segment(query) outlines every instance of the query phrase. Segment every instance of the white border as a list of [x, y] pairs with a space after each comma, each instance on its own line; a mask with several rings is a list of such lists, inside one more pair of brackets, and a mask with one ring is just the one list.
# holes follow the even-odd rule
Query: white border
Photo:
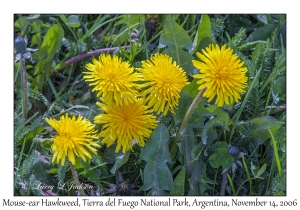
[[[279, 205], [279, 201], [292, 201], [296, 199], [300, 202], [299, 184], [298, 177], [300, 173], [299, 155], [299, 138], [297, 134], [299, 127], [298, 87], [300, 75], [299, 74], [299, 29], [299, 14], [296, 3], [270, 0], [264, 1], [253, 0], [249, 1], [232, 0], [226, 1], [222, 0], [204, 1], [197, 1], [185, 0], [181, 2], [173, 1], [162, 1], [152, 0], [144, 2], [135, 0], [135, 1], [41, 1], [24, 0], [26, 1], [17, 1], [5, 2], [6, 4], [1, 6], [0, 27], [1, 25], [0, 40], [0, 45], [1, 71], [2, 73], [0, 85], [1, 96], [0, 131], [1, 136], [0, 151], [0, 182], [0, 209], [7, 209], [10, 207], [3, 207], [3, 199], [20, 200], [28, 201], [33, 200], [39, 200], [43, 197], [13, 197], [13, 100], [13, 66], [12, 62], [13, 58], [13, 14], [24, 13], [41, 13], [45, 14], [50, 13], [105, 13], [109, 14], [138, 13], [201, 13], [215, 14], [250, 13], [287, 13], [287, 196], [281, 197], [258, 197], [259, 200], [276, 201]], [[255, 197], [197, 197], [198, 200], [210, 200], [215, 199], [231, 201], [229, 200], [237, 198], [244, 201], [251, 200], [255, 200]], [[142, 197], [126, 197], [125, 199], [129, 201], [140, 200]], [[76, 200], [76, 197], [60, 197], [61, 200]], [[155, 197], [156, 200], [164, 200], [169, 197]], [[85, 197], [95, 200], [99, 197]], [[221, 207], [206, 207], [210, 209], [216, 209]], [[260, 208], [274, 209], [273, 207], [262, 207]], [[109, 209], [117, 209], [121, 208], [117, 206]], [[59, 197], [49, 198], [54, 201]], [[194, 197], [188, 197], [189, 200], [193, 201]], [[169, 208], [183, 208], [181, 207], [166, 207]], [[109, 199], [101, 197], [103, 201]], [[63, 207], [69, 209], [75, 207]], [[133, 209], [141, 209], [141, 207], [137, 207]], [[184, 199], [184, 197], [180, 197], [177, 199]], [[230, 207], [236, 209], [241, 207]], [[171, 197], [172, 200], [177, 197]], [[277, 209], [284, 209], [279, 207]]]

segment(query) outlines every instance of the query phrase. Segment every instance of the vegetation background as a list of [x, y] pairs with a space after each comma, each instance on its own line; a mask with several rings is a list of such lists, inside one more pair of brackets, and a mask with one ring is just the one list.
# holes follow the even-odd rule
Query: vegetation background
[[[103, 146], [91, 162], [85, 163], [78, 159], [75, 166], [81, 182], [90, 188], [84, 192], [88, 195], [112, 195], [121, 193], [120, 184], [124, 182], [128, 185], [129, 195], [285, 195], [286, 191], [286, 25], [286, 16], [282, 14], [223, 14], [197, 15], [193, 14], [111, 15], [107, 14], [99, 15], [23, 15], [15, 14], [14, 19], [14, 36], [28, 37], [28, 47], [38, 49], [35, 53], [31, 51], [32, 59], [26, 59], [26, 66], [28, 85], [28, 115], [24, 116], [22, 110], [24, 106], [24, 89], [22, 85], [22, 62], [14, 62], [14, 181], [15, 195], [76, 195], [76, 190], [50, 190], [34, 189], [35, 183], [47, 186], [57, 186], [61, 183], [73, 183], [69, 165], [62, 166], [51, 163], [51, 137], [53, 132], [45, 122], [45, 118], [56, 116], [67, 112], [71, 115], [82, 115], [91, 120], [99, 113], [96, 96], [82, 78], [85, 64], [91, 62], [92, 56], [97, 57], [100, 52], [115, 54], [130, 62], [136, 68], [141, 67], [141, 61], [149, 58], [154, 53], [162, 53], [170, 55], [188, 73], [191, 84], [184, 87], [175, 115], [158, 116], [163, 127], [159, 126], [160, 132], [168, 133], [169, 146], [173, 143], [176, 132], [189, 106], [198, 92], [192, 77], [195, 73], [195, 69], [191, 64], [191, 60], [195, 59], [195, 53], [214, 43], [231, 47], [248, 69], [248, 89], [241, 102], [221, 109], [203, 99], [199, 104], [189, 123], [187, 132], [182, 136], [183, 147], [190, 148], [188, 153], [181, 152], [171, 160], [167, 157], [156, 158], [157, 163], [167, 163], [161, 167], [171, 176], [152, 176], [144, 172], [152, 158], [157, 156], [135, 147], [133, 152], [115, 153], [113, 148]], [[163, 140], [158, 138], [149, 138], [151, 142], [157, 145]], [[171, 148], [162, 148], [168, 154]], [[180, 44], [181, 39], [186, 39], [186, 43]]]

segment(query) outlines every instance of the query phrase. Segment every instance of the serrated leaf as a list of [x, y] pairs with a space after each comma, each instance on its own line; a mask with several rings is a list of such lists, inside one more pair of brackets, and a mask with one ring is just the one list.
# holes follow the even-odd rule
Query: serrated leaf
[[86, 172], [85, 177], [91, 181], [99, 188], [101, 187], [100, 180], [97, 173], [96, 173], [95, 169], [92, 169], [90, 164], [92, 163], [84, 162], [82, 159], [81, 161], [82, 165], [84, 166], [85, 172]]
[[146, 191], [151, 189], [151, 194], [156, 195], [167, 195], [167, 192], [174, 191], [173, 177], [169, 169], [166, 164], [171, 161], [171, 158], [169, 150], [169, 132], [164, 124], [159, 124], [152, 134], [150, 138], [147, 142], [145, 146], [140, 154], [140, 158], [146, 161], [147, 163], [144, 170], [144, 183], [141, 189], [142, 190]]
[[159, 42], [159, 48], [161, 48], [166, 46], [173, 47], [177, 52], [179, 48], [183, 48], [189, 50], [191, 50], [192, 46], [192, 42], [187, 32], [178, 24], [173, 20], [171, 16], [167, 16], [165, 20], [163, 29]]
[[72, 28], [78, 28], [81, 24], [79, 19], [77, 15], [70, 15], [66, 20], [66, 22], [65, 23]]
[[177, 196], [183, 196], [184, 194], [185, 178], [185, 171], [186, 173], [185, 167], [182, 167], [182, 168], [176, 177], [174, 181], [174, 191], [170, 192], [170, 195]]
[[22, 167], [25, 167], [25, 176], [27, 176], [33, 174], [34, 174], [37, 180], [43, 180], [43, 184], [44, 182], [47, 186], [48, 185], [54, 186], [54, 182], [51, 175], [48, 171], [53, 167], [53, 165], [45, 156], [41, 155], [41, 153], [35, 150], [33, 150], [30, 156], [31, 157], [35, 157], [35, 159], [30, 161], [30, 163], [26, 161], [24, 166]]

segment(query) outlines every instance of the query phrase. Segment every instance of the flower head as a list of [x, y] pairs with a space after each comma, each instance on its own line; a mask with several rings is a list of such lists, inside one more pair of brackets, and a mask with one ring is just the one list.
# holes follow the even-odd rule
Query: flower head
[[226, 45], [222, 45], [221, 50], [218, 45], [211, 45], [204, 50], [202, 50], [202, 54], [197, 51], [197, 56], [202, 60], [200, 61], [192, 60], [194, 66], [200, 70], [200, 74], [194, 75], [194, 77], [200, 80], [196, 83], [200, 85], [199, 90], [206, 88], [208, 89], [204, 92], [204, 96], [208, 98], [209, 103], [217, 94], [216, 103], [220, 108], [224, 103], [228, 105], [234, 101], [237, 102], [241, 99], [240, 94], [244, 93], [247, 86], [247, 82], [248, 78], [246, 76], [247, 68], [243, 66], [244, 62], [241, 61], [236, 54], [233, 54], [233, 50], [230, 48], [226, 48]]
[[186, 75], [184, 71], [177, 65], [175, 60], [172, 64], [172, 58], [167, 55], [155, 54], [148, 60], [142, 62], [142, 68], [136, 70], [141, 72], [146, 83], [144, 83], [145, 90], [141, 94], [145, 99], [149, 107], [153, 107], [153, 110], [159, 113], [163, 112], [164, 115], [166, 115], [169, 109], [173, 113], [178, 104], [178, 100], [180, 96], [180, 92], [185, 85], [188, 84]]
[[134, 102], [128, 105], [124, 104], [119, 106], [114, 103], [106, 104], [96, 103], [106, 113], [98, 115], [94, 119], [95, 123], [99, 124], [103, 124], [102, 131], [99, 135], [104, 138], [101, 142], [107, 144], [108, 147], [112, 145], [116, 140], [117, 142], [116, 153], [122, 148], [122, 152], [124, 153], [128, 151], [132, 148], [133, 143], [136, 141], [140, 146], [144, 146], [145, 144], [144, 138], [149, 138], [153, 130], [157, 125], [159, 121], [157, 121], [155, 116], [150, 113], [151, 110], [148, 110], [148, 107], [144, 105], [144, 101], [141, 99], [139, 99]]
[[86, 157], [92, 159], [90, 152], [96, 154], [97, 150], [92, 147], [101, 147], [98, 143], [93, 141], [93, 139], [97, 139], [100, 137], [96, 135], [95, 126], [90, 121], [80, 116], [76, 119], [74, 116], [70, 118], [67, 113], [65, 116], [61, 116], [59, 121], [55, 119], [50, 119], [46, 118], [47, 123], [53, 128], [57, 131], [57, 135], [53, 138], [52, 152], [53, 150], [53, 158], [52, 162], [55, 162], [56, 159], [58, 163], [59, 161], [63, 167], [65, 162], [67, 156], [69, 160], [74, 166], [75, 162], [75, 155], [79, 157], [84, 161], [86, 161]]
[[15, 53], [17, 54], [15, 62], [19, 61], [20, 60], [31, 59], [31, 62], [33, 62], [32, 59], [31, 52], [34, 52], [38, 50], [38, 49], [27, 48], [28, 39], [27, 38], [25, 34], [25, 38], [19, 37], [21, 36], [16, 37], [15, 41], [14, 42]]
[[135, 100], [139, 90], [140, 86], [137, 82], [141, 80], [141, 77], [139, 73], [135, 72], [128, 62], [123, 62], [120, 57], [101, 54], [99, 57], [99, 61], [95, 59], [92, 60], [93, 64], [90, 63], [85, 66], [90, 72], [82, 72], [87, 75], [83, 77], [87, 82], [91, 82], [90, 85], [95, 87], [91, 91], [98, 91], [97, 97], [102, 96], [107, 102], [115, 101], [117, 105], [121, 104], [124, 102], [127, 104], [131, 103]]

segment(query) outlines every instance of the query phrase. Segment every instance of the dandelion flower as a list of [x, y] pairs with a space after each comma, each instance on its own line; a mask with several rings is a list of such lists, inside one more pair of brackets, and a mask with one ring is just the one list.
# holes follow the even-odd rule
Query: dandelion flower
[[149, 107], [153, 107], [153, 110], [160, 114], [162, 111], [165, 116], [169, 110], [173, 113], [178, 104], [178, 100], [180, 96], [180, 92], [185, 85], [188, 84], [186, 74], [177, 64], [175, 60], [172, 64], [172, 58], [167, 55], [155, 54], [148, 60], [142, 62], [142, 68], [136, 69], [141, 72], [145, 81], [144, 86], [146, 89], [142, 91], [141, 95], [146, 98], [145, 100]]
[[101, 147], [98, 143], [93, 141], [93, 139], [97, 139], [100, 137], [96, 135], [95, 126], [90, 121], [80, 116], [76, 119], [74, 116], [70, 118], [67, 113], [65, 116], [61, 116], [59, 121], [55, 119], [50, 119], [46, 118], [47, 123], [53, 128], [57, 131], [57, 135], [51, 139], [54, 141], [52, 146], [53, 156], [52, 162], [55, 162], [56, 159], [63, 167], [67, 156], [68, 160], [75, 166], [75, 155], [79, 157], [84, 161], [86, 161], [86, 157], [92, 159], [90, 152], [96, 154], [97, 150], [93, 147]]
[[151, 114], [151, 110], [148, 110], [148, 107], [144, 105], [144, 101], [141, 99], [139, 99], [134, 102], [128, 105], [124, 104], [119, 106], [114, 103], [106, 104], [96, 103], [105, 113], [99, 115], [94, 118], [95, 123], [100, 124], [104, 124], [100, 133], [100, 137], [104, 137], [101, 143], [105, 143], [109, 148], [114, 142], [118, 142], [115, 151], [118, 152], [122, 146], [122, 152], [124, 153], [130, 150], [134, 142], [137, 142], [139, 146], [145, 146], [145, 138], [149, 138], [153, 130], [157, 125], [159, 121], [157, 121], [155, 116]]
[[134, 68], [130, 66], [129, 62], [123, 62], [122, 59], [116, 56], [110, 57], [112, 56], [102, 54], [99, 56], [99, 60], [94, 59], [92, 60], [93, 64], [90, 63], [85, 66], [90, 72], [82, 72], [87, 75], [83, 77], [87, 82], [90, 82], [89, 86], [94, 86], [93, 91], [98, 91], [97, 96], [99, 97], [101, 96], [107, 100], [105, 101], [115, 101], [117, 105], [121, 104], [124, 102], [127, 104], [131, 103], [135, 100], [139, 90], [139, 86], [140, 86], [137, 82], [141, 80], [141, 76], [138, 72], [134, 72]]
[[208, 89], [204, 92], [204, 96], [208, 98], [209, 103], [217, 94], [216, 103], [220, 107], [224, 105], [224, 103], [228, 105], [232, 103], [233, 101], [238, 102], [239, 99], [241, 99], [240, 94], [244, 93], [247, 86], [247, 82], [248, 78], [246, 76], [247, 68], [243, 66], [244, 62], [241, 61], [236, 54], [233, 54], [233, 50], [230, 48], [226, 48], [226, 45], [222, 45], [221, 50], [218, 45], [211, 45], [204, 50], [202, 50], [202, 54], [197, 51], [197, 56], [202, 60], [200, 61], [192, 60], [194, 66], [199, 69], [200, 73], [193, 76], [198, 79], [197, 84], [200, 84], [199, 90], [206, 88]]

